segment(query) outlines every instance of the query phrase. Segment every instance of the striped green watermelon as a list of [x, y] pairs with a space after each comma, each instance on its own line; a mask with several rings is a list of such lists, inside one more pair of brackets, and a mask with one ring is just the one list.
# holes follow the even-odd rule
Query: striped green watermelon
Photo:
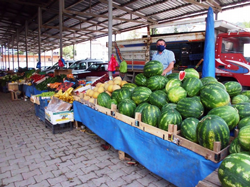
[[250, 100], [250, 90], [246, 90], [248, 91], [244, 91], [240, 94], [247, 96]]
[[244, 151], [247, 151], [243, 149], [239, 142], [239, 138], [238, 137], [236, 138], [232, 141], [230, 145], [229, 152], [230, 154], [237, 153]]
[[123, 100], [126, 99], [131, 99], [132, 92], [130, 91], [128, 90], [130, 89], [121, 89], [118, 93], [116, 97], [116, 100], [118, 104]]
[[137, 106], [135, 110], [135, 114], [137, 112], [142, 113], [142, 111], [145, 107], [150, 105], [151, 104], [144, 102], [146, 103], [142, 103]]
[[181, 81], [176, 79], [172, 79], [168, 81], [165, 87], [166, 92], [167, 92], [173, 87], [177, 87], [175, 86], [180, 87], [182, 83], [181, 82]]
[[214, 87], [212, 88], [206, 87], [202, 89], [200, 93], [200, 98], [202, 103], [206, 108], [210, 109], [222, 106], [228, 105], [230, 102], [230, 97], [228, 93], [224, 90], [220, 88], [216, 88]]
[[193, 77], [196, 78], [198, 78], [199, 80], [200, 76], [198, 71], [197, 71], [193, 68], [188, 68], [184, 70], [186, 72], [185, 79]]
[[229, 144], [230, 132], [228, 126], [224, 120], [218, 116], [214, 115], [208, 115], [202, 118], [202, 120], [198, 123], [197, 130], [197, 135], [198, 141], [200, 145], [209, 149], [213, 150], [214, 142], [219, 141], [221, 142], [221, 149], [223, 149]]
[[147, 87], [151, 89], [152, 91], [157, 90], [159, 90], [163, 89], [168, 81], [169, 80], [165, 77], [161, 75], [157, 75], [155, 76], [151, 76], [153, 77], [148, 78], [147, 83]]
[[227, 91], [231, 98], [232, 97], [233, 97], [240, 94], [242, 92], [242, 88], [241, 84], [236, 81], [230, 81], [226, 83], [225, 82], [225, 86]]
[[242, 119], [246, 117], [250, 116], [250, 103], [239, 103], [232, 106], [237, 109], [240, 117], [240, 119]]
[[199, 122], [199, 120], [195, 118], [193, 118], [189, 117], [191, 118], [186, 118], [183, 122], [182, 120], [181, 127], [181, 132], [182, 136], [189, 140], [193, 142], [197, 142], [198, 140], [197, 141], [197, 136], [196, 132], [197, 126]]
[[204, 86], [205, 85], [209, 83], [216, 82], [218, 82], [216, 78], [212, 77], [204, 77], [200, 79]]
[[226, 157], [222, 162], [219, 167], [218, 172], [218, 176], [222, 186], [225, 187], [249, 187], [250, 185], [250, 162], [249, 164], [250, 157], [249, 155], [242, 153], [235, 153]]
[[170, 101], [174, 103], [176, 103], [180, 101], [181, 99], [186, 97], [187, 95], [187, 93], [184, 88], [180, 87], [172, 87], [168, 92], [168, 96], [167, 94], [169, 101]]
[[179, 80], [179, 73], [172, 73], [166, 76], [169, 80], [174, 79]]
[[100, 93], [97, 98], [97, 104], [99, 105], [107, 108], [108, 101], [112, 98], [109, 96], [110, 95], [105, 92], [101, 93]]
[[247, 96], [243, 95], [237, 95], [233, 97], [232, 100], [232, 104], [236, 104], [241, 103], [249, 102], [249, 98]]
[[123, 89], [127, 89], [131, 92], [133, 92], [133, 90], [138, 86], [136, 84], [132, 83], [127, 83], [123, 85], [122, 88]]
[[211, 89], [214, 87], [224, 89], [222, 90], [226, 90], [226, 88], [222, 83], [218, 82], [210, 82], [212, 83], [208, 83], [203, 86], [202, 86], [201, 90], [206, 87], [209, 87]]
[[141, 74], [137, 74], [135, 77], [135, 84], [139, 86], [146, 86], [147, 84], [146, 85], [147, 81], [147, 77], [145, 77], [143, 73], [139, 73]]
[[238, 135], [240, 144], [244, 149], [249, 151], [250, 149], [250, 126], [248, 125], [246, 126], [241, 128]]
[[152, 105], [149, 105], [147, 106], [143, 109], [141, 114], [142, 122], [143, 122], [150, 125], [157, 127], [158, 127], [159, 119], [159, 118], [161, 114], [161, 113], [160, 109], [156, 106]]
[[182, 98], [177, 104], [176, 110], [181, 114], [183, 118], [193, 117], [195, 118], [199, 118], [203, 115], [204, 111], [204, 108], [200, 101], [194, 98]]
[[177, 110], [173, 109], [172, 110], [168, 110], [162, 113], [160, 117], [159, 126], [159, 128], [167, 131], [168, 129], [168, 125], [170, 124], [177, 125], [178, 129], [180, 129], [181, 124], [182, 120], [182, 118], [180, 114]]
[[143, 102], [146, 102], [147, 101], [149, 97], [152, 92], [149, 88], [145, 87], [136, 87], [133, 92], [132, 95], [132, 99], [137, 105]]
[[239, 116], [238, 111], [234, 108], [230, 106], [221, 106], [223, 107], [218, 107], [213, 109], [208, 112], [208, 115], [216, 115], [222, 118], [227, 124], [230, 130], [233, 130], [235, 128], [239, 121]]
[[193, 77], [185, 79], [182, 85], [183, 88], [187, 91], [187, 95], [191, 97], [199, 95], [201, 87], [202, 87], [202, 81], [201, 83], [200, 79]]
[[131, 100], [129, 99], [125, 99], [121, 101], [118, 105], [118, 109], [119, 113], [120, 113], [127, 116], [132, 117], [134, 117], [135, 113], [136, 104]]
[[113, 104], [117, 105], [118, 104], [116, 100], [114, 99], [110, 99], [107, 103], [107, 108], [111, 109], [111, 105]]
[[144, 67], [143, 72], [145, 76], [149, 78], [150, 77], [157, 75], [161, 75], [162, 74], [164, 69], [163, 70], [163, 66], [161, 62], [154, 60], [153, 61], [147, 62]]
[[117, 99], [118, 93], [122, 90], [120, 89], [113, 91], [111, 97], [111, 98], [116, 100], [117, 102]]
[[177, 105], [178, 104], [172, 103], [168, 103], [164, 105], [163, 106], [161, 110], [162, 113], [170, 109], [176, 109]]
[[239, 130], [245, 126], [246, 126], [250, 125], [250, 116], [248, 117], [246, 117], [240, 120], [238, 124], [238, 128]]
[[167, 95], [164, 91], [160, 90], [155, 90], [157, 91], [152, 92], [149, 97], [149, 102], [153, 105], [157, 106], [159, 109], [163, 108], [161, 107], [167, 103]]

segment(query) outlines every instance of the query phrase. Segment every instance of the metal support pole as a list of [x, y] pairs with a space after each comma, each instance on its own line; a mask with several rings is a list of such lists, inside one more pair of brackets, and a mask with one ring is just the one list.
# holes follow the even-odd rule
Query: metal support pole
[[27, 39], [28, 33], [28, 22], [26, 19], [25, 24], [25, 45], [26, 59], [26, 66], [28, 69], [28, 46], [27, 48], [28, 44], [27, 41], [28, 43]]
[[63, 16], [64, 4], [64, 0], [60, 0], [59, 3], [59, 22], [60, 36], [59, 34], [60, 38], [60, 60], [62, 57], [62, 36], [63, 28], [62, 30], [63, 26]]
[[53, 49], [52, 51], [52, 67], [53, 65]]
[[10, 42], [8, 42], [8, 67], [10, 71], [10, 63], [9, 50], [10, 46], [9, 45]]
[[12, 56], [13, 68], [13, 72], [15, 68], [14, 67], [14, 48], [13, 50], [14, 46], [14, 36], [12, 34]]
[[[108, 3], [108, 60], [110, 60], [112, 52], [112, 5], [113, 1], [111, 0], [109, 0]], [[112, 72], [109, 72], [109, 79], [112, 79]]]
[[46, 66], [45, 54], [45, 50], [44, 53], [44, 66]]
[[92, 40], [90, 38], [90, 59], [92, 59]]
[[215, 15], [215, 20], [218, 20], [218, 12], [216, 12]]
[[6, 43], [5, 45], [5, 70], [7, 67], [7, 60], [6, 57], [7, 59], [6, 53], [7, 49], [6, 51]]
[[18, 70], [20, 65], [19, 62], [19, 32], [17, 29], [17, 58], [18, 68]]
[[74, 37], [73, 50], [73, 60], [75, 60], [75, 31], [74, 33]]
[[[41, 9], [42, 8], [38, 7], [38, 62], [41, 62], [41, 22], [42, 24], [41, 15]], [[41, 70], [41, 67], [40, 68]]]

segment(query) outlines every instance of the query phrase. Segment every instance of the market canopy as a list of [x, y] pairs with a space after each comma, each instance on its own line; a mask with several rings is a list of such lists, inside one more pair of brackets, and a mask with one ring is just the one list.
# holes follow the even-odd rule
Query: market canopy
[[[19, 50], [25, 51], [25, 34], [27, 41], [27, 51], [38, 53], [38, 35], [39, 31], [38, 18], [39, 6], [41, 9], [41, 22], [40, 26], [41, 36], [41, 51], [48, 51], [54, 49], [59, 48], [60, 31], [60, 9], [62, 11], [62, 31], [63, 47], [103, 37], [108, 35], [108, 0], [92, 0], [88, 1], [84, 0], [62, 0], [64, 5], [61, 9], [59, 7], [60, 0], [0, 0], [0, 45], [9, 45], [9, 48], [16, 48], [18, 42]], [[144, 27], [171, 22], [182, 19], [194, 17], [206, 14], [209, 7], [212, 7], [214, 12], [217, 13], [224, 10], [250, 5], [248, 0], [235, 1], [219, 0], [131, 0], [113, 0], [113, 34], [116, 34]]]

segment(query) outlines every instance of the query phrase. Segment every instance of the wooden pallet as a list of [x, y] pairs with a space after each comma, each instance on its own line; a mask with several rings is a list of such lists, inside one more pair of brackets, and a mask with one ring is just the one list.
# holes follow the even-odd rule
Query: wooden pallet
[[200, 181], [199, 182], [196, 187], [221, 187], [221, 184], [218, 177], [218, 169], [216, 169], [216, 170], [206, 177], [204, 180]]

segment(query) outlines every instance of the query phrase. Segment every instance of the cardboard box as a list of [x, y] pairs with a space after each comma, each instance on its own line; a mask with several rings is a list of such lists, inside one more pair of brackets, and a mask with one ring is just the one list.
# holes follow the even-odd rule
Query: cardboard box
[[74, 115], [73, 111], [69, 111], [55, 112], [54, 113], [50, 111], [49, 112], [45, 106], [45, 119], [46, 119], [51, 123], [54, 125], [57, 124], [67, 123], [71, 121], [73, 122], [74, 120]]

